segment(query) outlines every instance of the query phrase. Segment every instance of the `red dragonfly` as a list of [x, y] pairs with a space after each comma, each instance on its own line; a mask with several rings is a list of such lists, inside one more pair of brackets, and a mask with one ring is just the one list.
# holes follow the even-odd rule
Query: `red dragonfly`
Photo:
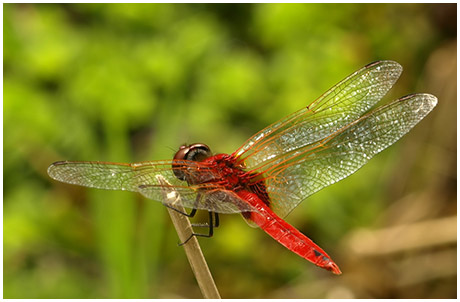
[[375, 155], [394, 143], [426, 116], [437, 105], [437, 98], [429, 94], [411, 94], [368, 112], [387, 92], [401, 75], [402, 67], [394, 61], [378, 61], [365, 66], [334, 86], [311, 104], [256, 133], [232, 154], [212, 154], [208, 146], [202, 144], [182, 145], [172, 160], [152, 161], [128, 164], [105, 162], [62, 161], [54, 163], [48, 168], [48, 174], [54, 179], [66, 183], [108, 190], [124, 190], [138, 192], [150, 199], [160, 201], [172, 209], [178, 203], [192, 209], [191, 216], [199, 209], [208, 211], [210, 217], [209, 234], [191, 234], [212, 237], [212, 227], [218, 224], [218, 213], [241, 213], [251, 226], [258, 226], [285, 247], [318, 266], [341, 275], [340, 269], [326, 252], [282, 218], [310, 195], [354, 173]]

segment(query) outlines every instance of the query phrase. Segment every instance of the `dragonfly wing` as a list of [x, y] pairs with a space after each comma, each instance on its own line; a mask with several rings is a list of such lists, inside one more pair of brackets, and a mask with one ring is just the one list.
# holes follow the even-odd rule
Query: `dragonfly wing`
[[428, 94], [417, 94], [404, 97], [384, 106], [380, 107], [318, 142], [312, 144], [273, 159], [267, 171], [267, 191], [271, 199], [273, 210], [283, 217], [307, 197], [327, 186], [332, 184], [350, 175], [359, 169], [374, 156], [398, 140], [427, 115], [437, 104], [437, 98]]
[[114, 190], [124, 190], [137, 192], [140, 185], [150, 184], [155, 181], [154, 174], [158, 173], [163, 175], [169, 179], [174, 177], [171, 167], [172, 161], [158, 161], [128, 164], [104, 162], [89, 162], [67, 161], [53, 163], [48, 169], [49, 176], [56, 180], [67, 183], [77, 185], [101, 189]]
[[[128, 164], [101, 162], [77, 162], [67, 161], [54, 163], [48, 169], [48, 173], [53, 179], [70, 184], [109, 190], [123, 190], [139, 192], [146, 197], [173, 206], [179, 202], [185, 207], [201, 209], [221, 213], [234, 213], [254, 210], [247, 203], [231, 191], [226, 190], [212, 180], [219, 179], [219, 175], [214, 173], [212, 167], [198, 162], [181, 160], [177, 162], [173, 161], [156, 161]], [[182, 174], [199, 175], [195, 178], [203, 183], [194, 185], [178, 179], [175, 175], [172, 167], [175, 163], [175, 170], [181, 170]]]
[[249, 169], [254, 169], [267, 160], [310, 144], [326, 137], [360, 117], [381, 99], [393, 85], [399, 77], [403, 69], [398, 63], [391, 61], [379, 61], [366, 66], [352, 74], [337, 84], [308, 106], [267, 127], [254, 135], [241, 147], [233, 154], [241, 159]]
[[197, 186], [193, 185], [189, 187], [178, 187], [167, 184], [163, 178], [158, 175], [160, 183], [153, 185], [140, 186], [139, 192], [146, 197], [150, 199], [161, 200], [165, 203], [173, 206], [178, 203], [182, 203], [182, 205], [192, 208], [210, 211], [220, 213], [235, 213], [252, 211], [256, 210], [249, 205], [249, 204], [239, 197], [233, 192], [212, 184], [206, 184]]

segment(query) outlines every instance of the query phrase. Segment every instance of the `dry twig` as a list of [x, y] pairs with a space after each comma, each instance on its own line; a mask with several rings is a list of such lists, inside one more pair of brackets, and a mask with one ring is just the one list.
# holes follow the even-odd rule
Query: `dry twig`
[[[183, 245], [186, 255], [204, 298], [211, 299], [220, 299], [220, 295], [218, 291], [197, 239], [194, 235], [187, 243]], [[168, 208], [168, 212], [177, 232], [181, 242], [185, 242], [190, 236], [193, 230], [190, 221], [186, 216]], [[180, 194], [174, 190], [172, 186], [161, 175], [157, 175], [158, 182], [164, 185], [164, 198], [179, 211], [184, 213], [185, 211], [180, 201]]]
[[[200, 247], [197, 239], [194, 235], [187, 243], [183, 245], [186, 254], [204, 298], [220, 299], [220, 295], [218, 291]], [[192, 231], [192, 227], [188, 218], [188, 217], [168, 208], [168, 210], [181, 242], [183, 242], [188, 239]], [[181, 207], [177, 210], [185, 211], [183, 207]]]

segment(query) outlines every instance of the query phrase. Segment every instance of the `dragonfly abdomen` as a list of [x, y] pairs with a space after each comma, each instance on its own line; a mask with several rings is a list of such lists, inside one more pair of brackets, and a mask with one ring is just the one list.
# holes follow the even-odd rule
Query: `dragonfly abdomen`
[[249, 203], [258, 211], [243, 213], [243, 216], [256, 224], [274, 239], [287, 248], [305, 259], [324, 269], [331, 271], [336, 274], [342, 274], [339, 268], [335, 263], [322, 249], [306, 236], [278, 216], [254, 193], [246, 191], [242, 191], [237, 194]]

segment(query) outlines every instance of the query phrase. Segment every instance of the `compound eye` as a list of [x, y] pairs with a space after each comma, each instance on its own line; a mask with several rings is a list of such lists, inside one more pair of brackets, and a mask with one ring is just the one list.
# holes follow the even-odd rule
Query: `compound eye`
[[185, 165], [180, 165], [180, 160], [201, 161], [211, 156], [211, 152], [209, 147], [204, 144], [197, 143], [190, 145], [182, 145], [176, 153], [174, 157], [175, 162], [172, 167], [175, 175], [179, 180], [187, 180], [184, 172]]

